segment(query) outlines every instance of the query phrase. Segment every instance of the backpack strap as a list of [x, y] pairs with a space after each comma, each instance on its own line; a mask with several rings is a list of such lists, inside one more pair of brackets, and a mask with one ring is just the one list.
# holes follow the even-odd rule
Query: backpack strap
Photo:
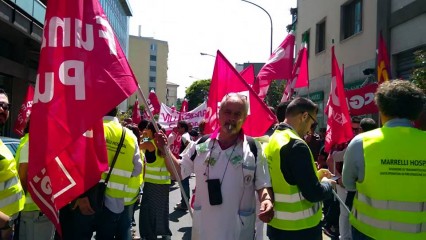
[[[210, 136], [210, 134], [205, 134], [207, 135], [204, 135], [198, 140], [196, 144], [199, 145], [197, 144], [204, 143]], [[193, 162], [197, 154], [197, 152], [195, 149], [195, 151], [193, 154], [190, 158]]]
[[246, 136], [246, 138], [250, 148], [250, 152], [251, 151], [255, 158], [255, 163], [257, 160], [257, 147], [255, 141], [252, 137], [248, 136]]

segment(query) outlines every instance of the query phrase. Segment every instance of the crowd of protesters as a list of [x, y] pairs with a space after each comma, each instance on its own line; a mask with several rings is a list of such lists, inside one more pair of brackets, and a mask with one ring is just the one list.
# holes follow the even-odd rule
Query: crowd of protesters
[[[424, 117], [426, 98], [423, 92], [408, 81], [396, 80], [380, 84], [375, 97], [379, 112], [378, 122], [368, 117], [351, 117], [354, 139], [334, 145], [329, 153], [324, 150], [326, 129], [318, 127], [318, 106], [309, 99], [297, 97], [291, 101], [279, 104], [274, 110], [278, 122], [261, 137], [256, 139], [244, 134], [242, 127], [248, 114], [249, 102], [240, 93], [229, 93], [221, 101], [219, 113], [219, 129], [211, 134], [204, 135], [204, 121], [194, 128], [185, 121], [179, 121], [176, 128], [168, 133], [154, 122], [143, 120], [136, 125], [129, 119], [120, 122], [115, 108], [104, 117], [104, 128], [110, 169], [102, 175], [103, 189], [99, 183], [60, 210], [61, 236], [55, 232], [53, 225], [33, 202], [26, 186], [26, 173], [28, 169], [28, 143], [30, 130], [27, 129], [15, 156], [0, 142], [0, 181], [0, 223], [1, 239], [92, 239], [95, 233], [96, 239], [173, 239], [169, 224], [169, 193], [172, 180], [182, 180], [182, 200], [175, 206], [176, 211], [188, 211], [192, 206], [194, 213], [193, 218], [192, 239], [263, 239], [263, 223], [267, 223], [267, 236], [271, 239], [322, 239], [323, 232], [333, 239], [355, 240], [370, 239], [426, 239], [425, 218], [426, 151], [424, 147], [426, 137]], [[10, 104], [6, 93], [0, 89], [0, 124], [4, 125], [9, 116]], [[194, 194], [190, 195], [189, 178], [195, 176]], [[139, 206], [139, 226], [135, 224], [134, 213]], [[179, 151], [173, 152], [169, 147], [174, 143], [180, 144]], [[186, 205], [190, 197], [192, 204]], [[138, 226], [140, 235], [135, 234]]]

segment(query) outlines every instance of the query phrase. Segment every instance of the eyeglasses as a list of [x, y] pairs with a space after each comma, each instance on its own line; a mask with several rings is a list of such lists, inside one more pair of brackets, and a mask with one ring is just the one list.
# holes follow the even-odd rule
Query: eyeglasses
[[314, 126], [318, 125], [317, 119], [316, 121], [308, 112], [309, 117], [313, 120], [314, 123], [311, 125], [316, 125]]
[[9, 110], [11, 106], [11, 104], [3, 102], [0, 102], [0, 107], [5, 111]]

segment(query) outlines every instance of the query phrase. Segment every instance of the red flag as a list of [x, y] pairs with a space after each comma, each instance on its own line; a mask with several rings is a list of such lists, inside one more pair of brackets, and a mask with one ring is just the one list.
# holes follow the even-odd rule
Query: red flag
[[295, 38], [293, 31], [291, 31], [285, 39], [277, 49], [273, 52], [268, 61], [262, 68], [257, 76], [259, 80], [259, 91], [258, 96], [263, 100], [265, 97], [268, 90], [270, 84], [272, 80], [287, 79], [292, 78], [292, 74], [293, 58]]
[[149, 95], [148, 98], [149, 109], [150, 109], [153, 115], [155, 115], [159, 113], [161, 108], [160, 103], [158, 99], [157, 95], [156, 95], [154, 90], [151, 90]]
[[21, 136], [25, 135], [24, 134], [24, 130], [29, 119], [31, 112], [33, 102], [34, 92], [34, 87], [31, 85], [29, 85], [27, 91], [25, 99], [20, 108], [14, 127], [14, 132]]
[[334, 53], [334, 45], [332, 48], [332, 75], [330, 95], [327, 103], [326, 112], [328, 116], [325, 144], [325, 151], [328, 152], [330, 151], [332, 146], [336, 144], [344, 143], [352, 139], [353, 133], [345, 93], [343, 85], [342, 77], [337, 60]]
[[236, 92], [246, 96], [249, 103], [249, 107], [248, 116], [243, 126], [244, 132], [247, 135], [255, 137], [263, 135], [276, 120], [275, 116], [256, 94], [250, 86], [245, 81], [236, 70], [222, 54], [220, 51], [217, 51], [215, 66], [211, 83], [210, 88], [207, 105], [207, 111], [205, 118], [207, 121], [205, 129], [205, 133], [211, 133], [219, 127], [218, 114], [218, 107], [222, 99], [227, 93]]
[[378, 87], [378, 83], [372, 83], [358, 89], [357, 89], [346, 91], [346, 94], [348, 101], [350, 109], [350, 114], [353, 116], [376, 113], [378, 112], [378, 109], [374, 101], [374, 96], [376, 91]]
[[184, 99], [181, 106], [180, 111], [182, 113], [188, 112], [188, 101], [185, 97]]
[[254, 68], [253, 64], [250, 64], [247, 68], [243, 69], [240, 73], [241, 76], [252, 88], [255, 81], [255, 77]]
[[377, 62], [378, 66], [377, 67], [377, 75], [378, 73], [377, 79], [379, 84], [389, 80], [391, 76], [390, 66], [389, 61], [387, 49], [381, 32], [380, 31], [379, 38], [378, 49]]
[[288, 80], [282, 97], [281, 102], [290, 101], [294, 92], [294, 88], [299, 88], [309, 86], [309, 74], [308, 67], [307, 50], [307, 46], [306, 42], [303, 42], [300, 49], [295, 63], [293, 67], [292, 74], [292, 78]]
[[69, 1], [49, 0], [47, 7], [36, 85], [31, 120], [31, 135], [29, 146], [28, 187], [32, 197], [43, 213], [47, 215], [54, 224], [57, 230], [61, 232], [58, 217], [58, 210], [83, 193], [99, 181], [102, 172], [108, 168], [108, 162], [102, 122], [102, 117], [134, 92], [137, 88], [137, 83], [118, 41], [100, 5], [98, 0], [87, 0]]
[[132, 122], [136, 124], [140, 124], [138, 123], [142, 120], [140, 111], [139, 106], [138, 100], [136, 98], [136, 100], [133, 107], [132, 116]]

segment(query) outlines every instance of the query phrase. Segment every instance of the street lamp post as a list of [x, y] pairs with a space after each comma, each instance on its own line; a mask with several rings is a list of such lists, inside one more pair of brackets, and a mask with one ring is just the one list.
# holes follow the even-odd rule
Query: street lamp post
[[272, 19], [270, 15], [265, 9], [258, 5], [252, 2], [245, 0], [243, 0], [241, 1], [249, 3], [263, 10], [268, 16], [270, 20], [270, 25], [271, 31], [270, 29], [271, 34], [270, 39], [270, 54], [272, 54], [272, 50], [273, 34], [273, 26]]
[[214, 55], [202, 52], [200, 52], [200, 55], [205, 56], [215, 57], [213, 58], [217, 57]]

